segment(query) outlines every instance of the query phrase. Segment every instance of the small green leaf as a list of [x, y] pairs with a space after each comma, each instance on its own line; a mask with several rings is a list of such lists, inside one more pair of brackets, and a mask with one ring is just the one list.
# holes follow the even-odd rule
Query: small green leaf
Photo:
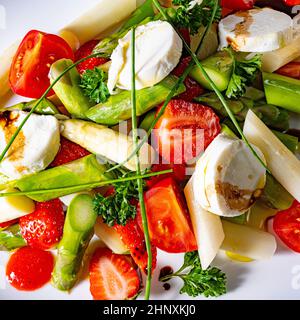
[[196, 297], [200, 295], [204, 295], [206, 297], [217, 297], [226, 293], [226, 275], [219, 269], [215, 267], [210, 267], [205, 270], [202, 269], [200, 259], [197, 251], [185, 253], [184, 262], [181, 268], [177, 272], [163, 277], [158, 280], [164, 282], [169, 280], [175, 277], [179, 277], [184, 283], [179, 293], [185, 293], [192, 297]]
[[[193, 35], [197, 34], [201, 26], [206, 26], [209, 24], [215, 3], [215, 0], [203, 0], [202, 4], [196, 3], [192, 3], [192, 0], [173, 0], [173, 3], [176, 7], [177, 5], [175, 14], [171, 17], [174, 24], [179, 28], [188, 28], [191, 34]], [[216, 16], [215, 14], [214, 22], [218, 22], [221, 17], [221, 8], [219, 5], [218, 10]]]
[[139, 198], [137, 182], [136, 180], [132, 180], [121, 183], [114, 184], [114, 192], [111, 196], [105, 197], [100, 194], [95, 195], [94, 202], [94, 209], [100, 217], [101, 216], [104, 222], [111, 227], [116, 224], [124, 226], [129, 219], [134, 219], [136, 215], [136, 206], [132, 202], [133, 199], [137, 199]]
[[237, 99], [244, 95], [246, 91], [246, 87], [254, 81], [256, 76], [262, 65], [261, 55], [257, 54], [250, 59], [239, 59], [237, 55], [230, 47], [226, 49], [230, 54], [234, 61], [234, 65], [232, 74], [226, 93], [226, 97]]
[[107, 84], [108, 75], [102, 70], [101, 69], [96, 67], [94, 70], [86, 70], [82, 77], [80, 87], [83, 88], [84, 95], [88, 97], [91, 101], [98, 103], [103, 103], [107, 101], [110, 96], [109, 89], [108, 91]]

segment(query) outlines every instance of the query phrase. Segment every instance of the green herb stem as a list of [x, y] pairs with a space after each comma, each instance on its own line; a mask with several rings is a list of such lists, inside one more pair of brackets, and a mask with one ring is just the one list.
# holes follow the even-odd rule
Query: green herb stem
[[158, 172], [154, 172], [143, 175], [139, 175], [126, 177], [122, 178], [98, 182], [82, 184], [73, 186], [48, 189], [40, 190], [42, 189], [20, 192], [14, 192], [0, 193], [0, 198], [3, 197], [15, 196], [30, 195], [34, 195], [39, 194], [60, 192], [61, 191], [68, 190], [69, 194], [86, 190], [87, 189], [91, 189], [108, 185], [126, 182], [126, 181], [130, 181], [140, 179], [144, 179], [159, 175], [161, 175], [173, 172], [173, 170], [171, 169], [170, 169]]
[[[207, 73], [202, 65], [199, 60], [196, 54], [192, 51], [182, 35], [177, 31], [178, 34], [181, 38], [186, 49], [198, 68], [199, 68], [204, 77], [212, 87], [219, 99], [223, 105], [229, 117], [233, 123], [243, 140], [257, 159], [270, 175], [271, 172], [265, 163], [258, 154], [249, 142], [245, 136], [234, 115], [226, 101], [226, 100], [213, 81]], [[158, 1], [159, 0], [153, 0], [154, 4], [166, 21], [168, 21], [173, 27], [176, 31], [176, 29], [168, 15], [164, 11]], [[218, 1], [216, 0], [216, 4]]]
[[[143, 190], [143, 182], [141, 178], [137, 178], [138, 191], [139, 195], [139, 199], [142, 222], [145, 239], [146, 248], [148, 256], [147, 267], [147, 276], [145, 292], [145, 300], [149, 300], [151, 291], [152, 271], [152, 254], [150, 238], [149, 233], [147, 216]], [[132, 68], [132, 88], [131, 92], [132, 108], [132, 118], [133, 138], [136, 149], [138, 146], [137, 123], [136, 100], [136, 89], [135, 62], [135, 28], [133, 26], [131, 36], [131, 48], [132, 62], [131, 60]], [[139, 156], [139, 151], [136, 154], [136, 169], [137, 175], [141, 175], [140, 163]]]

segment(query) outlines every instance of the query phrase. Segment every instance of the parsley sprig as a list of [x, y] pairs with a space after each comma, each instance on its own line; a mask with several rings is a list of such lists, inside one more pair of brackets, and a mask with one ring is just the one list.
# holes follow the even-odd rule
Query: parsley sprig
[[130, 218], [134, 219], [136, 215], [136, 206], [132, 203], [132, 199], [138, 199], [139, 197], [137, 184], [137, 180], [132, 180], [121, 183], [117, 183], [113, 185], [115, 191], [111, 196], [105, 197], [100, 194], [96, 194], [93, 201], [94, 205], [94, 209], [97, 214], [102, 217], [103, 221], [110, 227], [114, 226], [116, 224], [124, 226]]
[[177, 277], [183, 280], [183, 286], [180, 291], [181, 295], [183, 292], [192, 297], [196, 297], [200, 295], [204, 295], [206, 297], [217, 297], [226, 293], [226, 275], [219, 269], [215, 267], [210, 267], [206, 270], [202, 269], [199, 257], [197, 251], [185, 253], [183, 266], [179, 270], [174, 273], [164, 276], [159, 279], [161, 282], [165, 282]]
[[257, 54], [250, 59], [240, 58], [233, 51], [231, 48], [224, 49], [229, 53], [233, 60], [233, 69], [230, 81], [225, 95], [229, 98], [233, 98], [237, 99], [244, 95], [246, 91], [246, 86], [251, 84], [255, 79], [259, 70], [261, 69], [262, 63], [261, 59], [261, 55]]
[[91, 70], [86, 70], [81, 79], [81, 82], [80, 87], [84, 89], [83, 90], [84, 95], [88, 97], [90, 101], [98, 103], [103, 103], [107, 101], [110, 96], [110, 94], [107, 85], [107, 81], [108, 77], [106, 73], [102, 70], [100, 68], [96, 67], [95, 69]]
[[[201, 4], [193, 0], [173, 0], [173, 4], [176, 6], [176, 10], [172, 19], [173, 23], [175, 24], [177, 28], [189, 28], [191, 35], [197, 34], [201, 26], [207, 26], [211, 19], [215, 2], [214, 0], [203, 0]], [[220, 4], [214, 17], [214, 22], [220, 21], [221, 16], [221, 9]]]

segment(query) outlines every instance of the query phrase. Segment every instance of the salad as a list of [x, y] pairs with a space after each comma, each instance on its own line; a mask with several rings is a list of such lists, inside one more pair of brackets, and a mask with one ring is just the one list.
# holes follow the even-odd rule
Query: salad
[[[182, 265], [176, 272], [169, 267], [161, 268], [159, 279], [166, 288], [174, 277], [182, 280], [180, 293], [192, 297], [217, 297], [227, 293], [227, 275], [213, 264], [221, 249], [232, 261], [247, 262], [271, 259], [276, 250], [276, 237], [294, 252], [300, 253], [300, 189], [299, 132], [291, 126], [291, 121], [300, 110], [300, 17], [293, 9], [300, 1], [294, 0], [266, 1], [242, 0], [148, 0], [144, 1], [102, 0], [97, 7], [61, 30], [57, 35], [37, 30], [30, 30], [22, 40], [6, 51], [2, 57], [0, 97], [11, 91], [25, 100], [13, 106], [0, 106], [0, 250], [11, 252], [6, 267], [6, 277], [12, 287], [25, 291], [37, 290], [49, 282], [59, 290], [68, 292], [84, 277], [83, 270], [87, 268], [91, 295], [96, 300], [136, 299], [142, 291], [146, 300], [151, 299], [151, 285], [154, 271], [160, 265], [157, 256], [158, 250], [174, 254], [184, 254]], [[102, 242], [88, 258], [87, 251], [96, 237]], [[275, 233], [267, 229], [270, 221]]]

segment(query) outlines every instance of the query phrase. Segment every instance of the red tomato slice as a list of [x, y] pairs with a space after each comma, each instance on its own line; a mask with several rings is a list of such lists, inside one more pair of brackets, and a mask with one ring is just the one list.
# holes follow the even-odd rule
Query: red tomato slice
[[[148, 222], [150, 236], [152, 243], [160, 249], [170, 253], [182, 253], [197, 250], [197, 246], [194, 234], [193, 233], [188, 211], [181, 193], [180, 189], [172, 178], [166, 178], [158, 183], [149, 190], [145, 192], [144, 196], [145, 200]], [[140, 213], [138, 209], [138, 221], [140, 225], [142, 224]]]
[[291, 62], [289, 63], [278, 70], [275, 72], [284, 76], [293, 77], [291, 78], [299, 79], [300, 81], [300, 62]]
[[169, 163], [181, 164], [186, 163], [200, 154], [213, 140], [220, 132], [221, 128], [219, 118], [210, 107], [203, 106], [197, 103], [187, 102], [183, 100], [172, 100], [168, 105], [164, 113], [157, 123], [153, 132], [156, 145], [156, 148], [161, 156]]
[[275, 217], [273, 223], [273, 227], [275, 232], [278, 236], [288, 247], [296, 252], [300, 252], [300, 202], [295, 201], [292, 206], [292, 207], [286, 210], [279, 212]]
[[151, 168], [151, 172], [157, 172], [171, 169], [174, 171], [171, 173], [169, 173], [152, 177], [147, 180], [147, 187], [150, 188], [160, 181], [166, 178], [173, 178], [176, 182], [180, 183], [186, 180], [186, 166], [182, 164], [165, 164], [161, 163], [159, 164], [154, 164]]
[[245, 10], [252, 9], [254, 5], [255, 1], [256, 0], [221, 0], [221, 6], [229, 9], [238, 10]]
[[[14, 92], [19, 95], [31, 98], [40, 98], [49, 86], [50, 82], [48, 76], [51, 65], [56, 61], [63, 58], [66, 58], [74, 60], [74, 55], [71, 48], [64, 39], [56, 35], [50, 34], [35, 30], [32, 30], [25, 36], [20, 45], [14, 58], [11, 66], [9, 78], [11, 87]], [[54, 95], [53, 90], [47, 96]]]

